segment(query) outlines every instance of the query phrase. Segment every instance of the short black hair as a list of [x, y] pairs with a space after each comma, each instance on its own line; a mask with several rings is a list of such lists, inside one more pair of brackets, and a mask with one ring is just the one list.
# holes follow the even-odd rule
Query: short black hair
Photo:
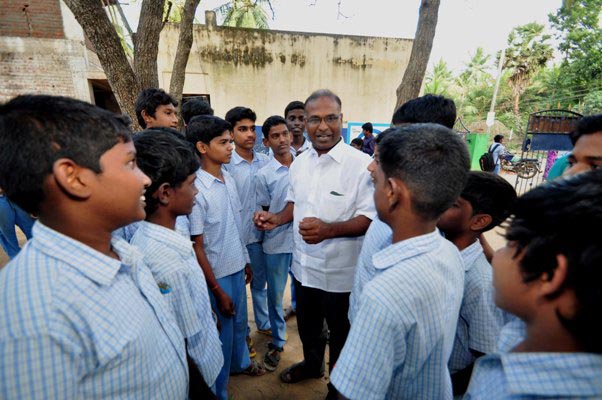
[[373, 127], [372, 123], [368, 122], [362, 125], [362, 130], [364, 130], [372, 133], [373, 131]]
[[502, 141], [501, 140], [505, 137], [504, 136], [500, 134], [496, 134], [494, 137], [494, 142], [498, 143]]
[[523, 281], [530, 282], [538, 279], [544, 274], [552, 276], [557, 266], [557, 255], [564, 255], [568, 261], [568, 272], [564, 283], [557, 293], [549, 295], [550, 299], [558, 296], [564, 289], [571, 289], [575, 295], [578, 303], [575, 317], [569, 319], [557, 312], [559, 319], [586, 352], [602, 353], [602, 324], [600, 320], [599, 313], [602, 308], [602, 292], [599, 287], [602, 280], [602, 247], [597, 233], [602, 225], [602, 171], [596, 170], [554, 180], [534, 188], [516, 200], [505, 239], [516, 243], [515, 258], [524, 251], [520, 264]]
[[284, 116], [286, 117], [290, 111], [292, 111], [298, 109], [304, 110], [305, 108], [305, 106], [303, 102], [299, 101], [291, 101], [286, 107], [284, 111]]
[[201, 116], [196, 116], [192, 118], [186, 128], [186, 139], [196, 148], [196, 143], [200, 141], [208, 145], [210, 144], [211, 140], [222, 135], [226, 131], [232, 131], [232, 125], [228, 122], [216, 116], [203, 115]]
[[135, 110], [137, 119], [139, 124], [142, 128], [146, 128], [146, 123], [142, 116], [142, 111], [144, 111], [150, 116], [154, 118], [157, 107], [161, 105], [173, 104], [175, 107], [179, 103], [170, 95], [161, 89], [155, 88], [148, 88], [141, 91], [135, 103]]
[[167, 127], [152, 127], [154, 128], [150, 128], [137, 132], [133, 133], [133, 138], [135, 138], [139, 135], [142, 135], [149, 132], [156, 132], [158, 131], [168, 133], [176, 136], [182, 139], [185, 139], [185, 133], [181, 132], [176, 129]]
[[192, 97], [186, 99], [183, 103], [181, 107], [181, 115], [183, 120], [185, 124], [188, 124], [191, 118], [195, 116], [202, 115], [214, 115], [214, 111], [211, 107], [209, 103], [199, 97]]
[[244, 119], [249, 119], [254, 122], [255, 122], [257, 118], [255, 112], [249, 108], [240, 106], [238, 106], [231, 109], [227, 112], [225, 116], [225, 120], [230, 123], [233, 127], [240, 121]]
[[338, 104], [340, 108], [342, 108], [342, 104], [341, 100], [338, 95], [335, 94], [335, 93], [328, 89], [321, 89], [314, 91], [306, 100], [304, 104], [304, 109], [306, 108], [308, 104], [323, 97], [327, 97], [332, 99], [333, 100]]
[[399, 107], [394, 113], [392, 119], [392, 124], [397, 125], [409, 123], [437, 123], [446, 127], [452, 129], [455, 123], [456, 117], [456, 107], [454, 101], [439, 95], [429, 94], [410, 100]]
[[27, 212], [37, 214], [45, 197], [43, 186], [47, 176], [52, 174], [54, 162], [61, 158], [71, 159], [78, 165], [98, 173], [102, 172], [100, 164], [101, 156], [117, 144], [131, 141], [130, 121], [129, 117], [113, 113], [82, 101], [67, 97], [43, 95], [21, 95], [0, 106], [0, 186], [8, 197]]
[[511, 208], [516, 200], [517, 195], [515, 190], [511, 184], [505, 179], [497, 175], [490, 172], [476, 171], [469, 171], [467, 183], [459, 196], [470, 203], [473, 210], [473, 215], [480, 214], [486, 214], [492, 216], [492, 222], [487, 226], [480, 231], [485, 232], [497, 226], [507, 219], [510, 214]]
[[136, 161], [140, 169], [150, 178], [151, 182], [145, 193], [146, 205], [145, 209], [147, 216], [151, 215], [157, 210], [159, 201], [152, 195], [163, 183], [167, 183], [174, 188], [178, 188], [189, 176], [197, 171], [200, 165], [197, 157], [190, 143], [178, 136], [161, 129], [149, 129], [134, 138], [134, 142], [136, 149]]
[[573, 145], [575, 145], [579, 138], [584, 135], [597, 133], [598, 132], [602, 132], [602, 114], [598, 114], [596, 115], [586, 116], [580, 119], [574, 131], [571, 132], [570, 137]]
[[466, 183], [470, 166], [470, 160], [466, 146], [462, 140], [453, 131], [438, 124], [413, 124], [397, 128], [394, 132], [389, 133], [379, 144], [379, 153], [378, 157], [382, 170], [387, 178], [392, 177], [400, 179], [408, 188], [411, 194], [413, 211], [418, 216], [427, 221], [435, 220], [446, 210], [450, 207], [460, 194]]
[[265, 120], [263, 125], [262, 126], [262, 132], [265, 139], [268, 139], [270, 129], [274, 126], [282, 124], [286, 125], [286, 121], [283, 117], [276, 115], [272, 116], [271, 116]]
[[363, 141], [361, 138], [356, 138], [351, 141], [351, 144], [354, 144], [360, 147], [363, 147], [364, 142]]
[[375, 141], [377, 145], [380, 144], [381, 141], [391, 133], [396, 131], [397, 128], [391, 127], [392, 128], [388, 128], [380, 133], [376, 136]]

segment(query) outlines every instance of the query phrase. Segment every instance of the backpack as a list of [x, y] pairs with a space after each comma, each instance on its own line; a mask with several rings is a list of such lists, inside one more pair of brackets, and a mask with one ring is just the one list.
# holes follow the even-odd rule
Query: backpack
[[485, 171], [490, 172], [494, 170], [496, 164], [493, 157], [493, 153], [498, 146], [499, 148], [500, 143], [496, 143], [495, 146], [488, 148], [490, 149], [479, 158], [479, 164], [482, 171]]

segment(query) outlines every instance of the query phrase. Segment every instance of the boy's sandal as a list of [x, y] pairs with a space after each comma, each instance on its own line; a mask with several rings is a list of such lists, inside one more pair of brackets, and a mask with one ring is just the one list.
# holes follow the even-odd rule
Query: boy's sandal
[[251, 363], [248, 368], [242, 371], [241, 374], [243, 374], [255, 377], [265, 375], [266, 371], [260, 364], [253, 360], [252, 359]]
[[323, 372], [316, 375], [312, 375], [308, 373], [305, 369], [304, 362], [300, 362], [289, 367], [284, 370], [280, 375], [280, 380], [285, 383], [293, 384], [304, 380], [311, 379], [315, 379], [323, 377]]

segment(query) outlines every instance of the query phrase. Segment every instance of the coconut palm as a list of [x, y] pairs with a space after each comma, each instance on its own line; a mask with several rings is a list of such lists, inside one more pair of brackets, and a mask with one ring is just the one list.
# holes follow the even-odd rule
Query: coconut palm
[[224, 17], [223, 26], [263, 29], [269, 29], [268, 20], [268, 15], [264, 7], [268, 6], [273, 16], [273, 9], [270, 0], [230, 0], [214, 10]]

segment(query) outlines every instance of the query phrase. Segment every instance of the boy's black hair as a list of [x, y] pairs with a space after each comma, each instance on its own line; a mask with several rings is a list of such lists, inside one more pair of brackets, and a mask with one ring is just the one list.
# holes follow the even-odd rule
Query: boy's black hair
[[240, 106], [231, 109], [227, 112], [225, 116], [225, 120], [227, 121], [234, 127], [236, 123], [244, 119], [249, 119], [254, 122], [255, 122], [257, 118], [255, 112], [249, 108]]
[[504, 137], [504, 136], [500, 134], [496, 134], [494, 137], [494, 142], [497, 143], [501, 142], [501, 141]]
[[367, 131], [371, 133], [373, 132], [373, 127], [372, 123], [368, 122], [362, 125], [362, 130], [363, 130]]
[[386, 137], [392, 132], [394, 132], [398, 129], [396, 128], [390, 127], [392, 128], [388, 128], [376, 136], [375, 141], [377, 145], [381, 143], [382, 140]]
[[141, 127], [146, 128], [146, 123], [141, 115], [143, 110], [150, 116], [154, 118], [156, 109], [161, 105], [173, 104], [175, 107], [179, 103], [170, 95], [161, 89], [155, 88], [148, 88], [141, 91], [135, 103], [135, 109], [137, 120]]
[[158, 208], [159, 200], [152, 195], [163, 183], [167, 183], [174, 188], [178, 188], [189, 176], [197, 171], [200, 165], [191, 144], [173, 133], [160, 129], [149, 129], [134, 138], [134, 142], [137, 154], [136, 161], [140, 169], [152, 180], [145, 193], [146, 205], [145, 210], [148, 216], [153, 214]]
[[150, 128], [140, 131], [136, 132], [132, 135], [135, 139], [138, 135], [142, 135], [149, 132], [153, 132], [158, 131], [168, 133], [176, 136], [181, 139], [185, 139], [185, 133], [181, 132], [176, 129], [167, 127], [153, 127], [155, 128]]
[[446, 127], [452, 129], [455, 123], [456, 117], [456, 107], [454, 101], [439, 95], [429, 94], [410, 100], [399, 107], [394, 113], [392, 119], [392, 124], [397, 125], [409, 123], [437, 123]]
[[78, 165], [89, 169], [97, 173], [101, 173], [100, 158], [107, 151], [120, 142], [127, 142], [131, 140], [130, 121], [128, 117], [116, 114], [82, 101], [66, 97], [43, 95], [21, 95], [0, 106], [0, 185], [8, 197], [27, 212], [37, 214], [45, 198], [44, 181], [52, 172], [55, 161], [61, 158], [71, 159]]
[[192, 118], [186, 128], [186, 139], [196, 148], [196, 143], [200, 141], [208, 145], [210, 144], [211, 140], [222, 135], [226, 131], [232, 131], [232, 125], [228, 122], [216, 116], [203, 115], [201, 116], [197, 116]]
[[265, 139], [269, 139], [269, 132], [272, 127], [278, 125], [282, 124], [286, 125], [286, 121], [283, 117], [276, 115], [268, 117], [262, 126], [262, 132]]
[[379, 161], [386, 178], [393, 177], [400, 179], [408, 188], [411, 194], [413, 211], [424, 220], [429, 221], [437, 219], [442, 213], [450, 207], [460, 194], [466, 183], [470, 166], [470, 160], [466, 146], [454, 131], [437, 124], [413, 124], [406, 126], [400, 127], [386, 136], [379, 144]]
[[181, 109], [181, 115], [183, 120], [185, 124], [188, 124], [191, 118], [195, 116], [202, 115], [214, 115], [214, 111], [211, 107], [206, 101], [199, 97], [193, 97], [188, 99], [182, 104]]
[[352, 140], [351, 143], [352, 144], [358, 145], [359, 147], [363, 147], [364, 142], [363, 141], [361, 138], [356, 138]]
[[516, 199], [516, 191], [510, 183], [498, 175], [489, 172], [477, 171], [470, 171], [467, 182], [460, 196], [462, 198], [470, 203], [473, 210], [473, 215], [480, 214], [486, 214], [492, 216], [492, 222], [487, 226], [480, 231], [485, 232], [497, 226], [507, 219], [510, 214], [510, 210]]
[[291, 101], [286, 107], [284, 111], [284, 116], [286, 117], [290, 111], [292, 111], [298, 109], [304, 110], [305, 108], [305, 106], [303, 102], [299, 101]]
[[524, 250], [524, 257], [519, 261], [524, 283], [538, 279], [544, 274], [552, 276], [557, 266], [557, 255], [562, 254], [568, 259], [568, 273], [562, 288], [548, 297], [554, 298], [567, 288], [573, 290], [578, 302], [576, 314], [571, 320], [556, 312], [560, 320], [586, 352], [602, 353], [602, 321], [599, 314], [602, 307], [602, 248], [598, 234], [602, 221], [602, 171], [597, 170], [565, 178], [557, 179], [535, 188], [518, 198], [513, 209], [513, 215], [506, 233], [506, 239], [516, 243], [515, 258]]
[[575, 130], [571, 132], [570, 137], [573, 145], [575, 145], [579, 138], [584, 135], [597, 133], [598, 132], [602, 132], [602, 114], [598, 114], [596, 115], [586, 116], [580, 119]]
[[303, 107], [307, 107], [309, 103], [319, 99], [319, 98], [326, 97], [330, 98], [336, 102], [339, 106], [341, 109], [342, 105], [342, 104], [341, 100], [338, 95], [335, 94], [335, 93], [328, 89], [321, 89], [314, 91], [306, 100]]

